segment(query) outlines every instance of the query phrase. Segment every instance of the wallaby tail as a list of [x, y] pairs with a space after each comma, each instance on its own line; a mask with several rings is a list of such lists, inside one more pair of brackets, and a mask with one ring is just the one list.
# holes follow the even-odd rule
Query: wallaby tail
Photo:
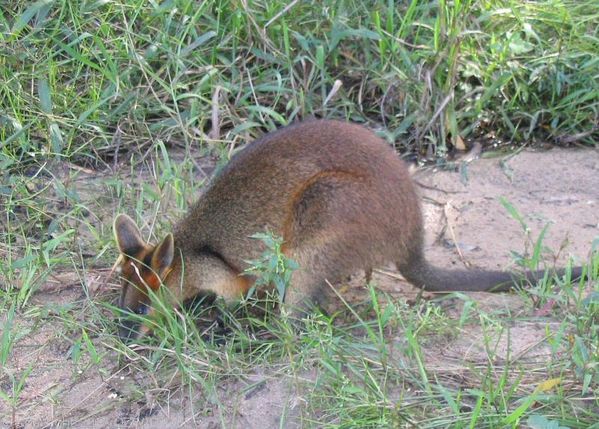
[[[463, 291], [476, 291], [501, 292], [510, 290], [517, 286], [523, 286], [526, 282], [535, 283], [544, 277], [546, 270], [528, 271], [522, 273], [492, 270], [456, 270], [444, 269], [433, 266], [423, 259], [420, 264], [414, 263], [400, 267], [401, 274], [411, 283], [424, 290], [438, 292]], [[580, 266], [571, 268], [569, 272], [572, 280], [579, 279], [582, 275], [583, 270]], [[562, 277], [568, 269], [550, 270], [550, 274]]]

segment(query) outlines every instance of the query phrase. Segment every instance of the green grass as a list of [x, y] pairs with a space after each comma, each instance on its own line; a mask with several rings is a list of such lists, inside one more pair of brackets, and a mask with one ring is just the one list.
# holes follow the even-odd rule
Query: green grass
[[[463, 307], [459, 319], [445, 313], [442, 299], [408, 305], [372, 290], [369, 302], [330, 316], [316, 315], [298, 335], [284, 319], [254, 309], [265, 304], [253, 301], [235, 310], [222, 310], [230, 332], [225, 334], [212, 326], [214, 309], [178, 312], [167, 308], [155, 339], [134, 350], [121, 344], [115, 336], [112, 281], [105, 276], [116, 255], [110, 224], [115, 212], [135, 212], [149, 237], [160, 236], [188, 206], [204, 183], [202, 154], [224, 164], [234, 149], [266, 131], [309, 116], [345, 119], [370, 125], [402, 153], [415, 153], [419, 159], [441, 161], [461, 140], [479, 139], [493, 147], [511, 144], [595, 145], [599, 134], [599, 14], [594, 1], [324, 1], [318, 8], [311, 2], [255, 1], [90, 1], [42, 0], [35, 2], [7, 1], [0, 10], [0, 357], [1, 411], [17, 427], [32, 399], [21, 399], [24, 389], [45, 376], [46, 361], [30, 367], [37, 333], [50, 339], [37, 349], [42, 353], [58, 348], [74, 383], [94, 375], [107, 384], [124, 373], [128, 384], [117, 394], [131, 402], [169, 404], [171, 393], [199, 394], [205, 407], [196, 410], [198, 418], [229, 404], [219, 389], [228, 385], [251, 397], [273, 380], [297, 389], [302, 422], [307, 427], [467, 427], [550, 427], [552, 421], [571, 428], [589, 428], [597, 419], [597, 291], [585, 296], [576, 283], [548, 278], [523, 295], [527, 315], [484, 311], [469, 297], [457, 295]], [[555, 307], [545, 341], [553, 351], [549, 363], [500, 358], [499, 334], [509, 335], [514, 326], [545, 319], [529, 315], [551, 301]], [[428, 353], [479, 327], [485, 356], [465, 363], [460, 370], [432, 365]], [[543, 235], [533, 240], [522, 223], [531, 255], [515, 255], [525, 266], [537, 265], [544, 250]], [[52, 302], [52, 286], [77, 291], [68, 301]], [[599, 263], [596, 256], [589, 268], [597, 286]], [[542, 381], [560, 380], [551, 390], [537, 387]], [[44, 400], [60, 402], [59, 394], [50, 393]], [[34, 300], [38, 293], [50, 302]]]
[[[235, 142], [309, 115], [343, 118], [385, 127], [386, 137], [403, 150], [443, 156], [458, 138], [481, 138], [519, 143], [540, 139], [558, 143], [592, 143], [598, 134], [599, 64], [595, 54], [599, 48], [599, 15], [592, 1], [483, 1], [434, 2], [350, 1], [327, 2], [318, 8], [307, 2], [288, 2], [168, 1], [158, 5], [151, 2], [68, 2], [64, 1], [9, 2], [0, 16], [2, 88], [1, 164], [5, 169], [36, 163], [40, 158], [63, 157], [93, 164], [109, 161], [127, 149], [145, 149], [157, 141], [183, 145], [211, 144], [222, 140]], [[336, 80], [343, 84], [335, 94], [330, 94]]]

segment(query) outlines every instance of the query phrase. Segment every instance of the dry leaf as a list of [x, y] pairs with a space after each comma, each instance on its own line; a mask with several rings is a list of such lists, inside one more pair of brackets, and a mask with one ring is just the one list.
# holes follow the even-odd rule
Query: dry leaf
[[462, 138], [458, 135], [457, 137], [456, 135], [455, 141], [454, 143], [457, 150], [461, 151], [465, 151], [466, 149], [465, 143], [464, 142]]
[[535, 393], [542, 392], [546, 392], [551, 390], [557, 386], [561, 383], [561, 378], [553, 378], [548, 380], [547, 380], [540, 383], [535, 389]]

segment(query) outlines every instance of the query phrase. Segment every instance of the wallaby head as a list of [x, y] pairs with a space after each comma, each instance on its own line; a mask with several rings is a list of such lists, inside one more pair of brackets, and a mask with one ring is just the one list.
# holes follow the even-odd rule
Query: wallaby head
[[150, 289], [154, 294], [164, 287], [166, 293], [165, 297], [176, 305], [202, 294], [219, 296], [228, 301], [239, 299], [252, 286], [252, 278], [244, 275], [230, 266], [218, 255], [208, 250], [190, 251], [185, 246], [192, 240], [184, 233], [178, 236], [169, 233], [156, 245], [148, 244], [142, 237], [138, 227], [128, 215], [120, 214], [114, 220], [114, 233], [120, 253], [118, 264], [122, 287], [119, 305], [125, 316], [121, 318], [119, 336], [126, 341], [144, 336], [150, 331], [149, 325], [144, 325], [140, 328], [131, 317], [127, 317], [127, 313], [152, 316], [154, 311], [151, 307]]
[[[115, 219], [113, 227], [116, 241], [121, 255], [119, 261], [119, 268], [122, 285], [119, 307], [124, 310], [138, 314], [147, 314], [149, 310], [150, 300], [148, 293], [149, 288], [155, 293], [172, 271], [175, 253], [173, 236], [169, 233], [158, 245], [153, 246], [145, 242], [135, 222], [128, 215], [120, 214]], [[122, 319], [121, 337], [129, 337], [133, 327], [133, 322]]]

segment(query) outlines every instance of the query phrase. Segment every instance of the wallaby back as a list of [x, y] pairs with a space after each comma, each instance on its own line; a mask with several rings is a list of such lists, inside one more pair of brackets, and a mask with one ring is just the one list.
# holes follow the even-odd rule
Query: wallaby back
[[[406, 167], [393, 150], [372, 132], [358, 125], [328, 120], [312, 120], [283, 128], [258, 139], [233, 156], [231, 160], [213, 179], [203, 194], [184, 218], [175, 226], [173, 234], [154, 247], [145, 243], [133, 221], [123, 214], [115, 219], [115, 235], [124, 260], [121, 265], [124, 279], [121, 306], [132, 311], [147, 304], [147, 287], [152, 288], [158, 279], [168, 287], [177, 303], [206, 290], [229, 299], [238, 298], [252, 286], [252, 279], [241, 274], [247, 266], [246, 261], [257, 258], [264, 249], [250, 236], [258, 232], [268, 231], [283, 237], [285, 254], [299, 263], [300, 268], [294, 272], [285, 300], [292, 307], [318, 302], [325, 281], [335, 282], [356, 271], [394, 262], [405, 277], [416, 286], [433, 291], [465, 291], [506, 290], [514, 285], [512, 273], [497, 271], [448, 271], [429, 266], [423, 255], [423, 225], [419, 199]], [[528, 280], [537, 277], [541, 273], [527, 273]], [[573, 276], [580, 276], [580, 269], [574, 269]]]

